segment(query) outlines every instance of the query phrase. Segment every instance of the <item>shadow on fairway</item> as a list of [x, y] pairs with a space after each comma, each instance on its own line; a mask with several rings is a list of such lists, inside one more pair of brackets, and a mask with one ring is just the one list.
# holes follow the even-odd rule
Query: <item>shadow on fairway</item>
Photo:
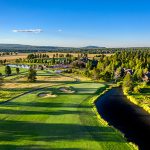
[[59, 110], [53, 111], [54, 110], [49, 111], [51, 110], [45, 111], [37, 111], [39, 110], [35, 111], [24, 110], [20, 110], [6, 109], [2, 109], [1, 107], [0, 112], [0, 114], [4, 114], [17, 115], [58, 115], [73, 114], [78, 114], [85, 113], [81, 111], [77, 111], [65, 110]]
[[[32, 145], [34, 144], [30, 145], [25, 145], [23, 146], [19, 145], [21, 146], [17, 145], [13, 145], [9, 144], [10, 145], [5, 144], [7, 145], [4, 144], [2, 145], [0, 145], [0, 149], [5, 150], [50, 150], [50, 148], [44, 148], [42, 147], [41, 149], [41, 145]], [[52, 150], [82, 150], [79, 148], [52, 148]]]
[[[75, 124], [60, 124], [36, 123], [21, 121], [4, 120], [0, 120], [0, 141], [13, 141], [20, 140], [23, 138], [25, 138], [32, 141], [42, 141], [49, 142], [62, 140], [73, 141], [82, 139], [87, 140], [105, 141], [105, 142], [109, 141], [114, 142], [125, 142], [121, 140], [119, 140], [120, 136], [115, 134], [116, 131], [113, 128], [107, 127], [90, 126]], [[91, 138], [91, 134], [92, 136], [94, 138]], [[1, 145], [0, 145], [1, 148], [3, 146]]]
[[35, 102], [31, 102], [29, 103], [23, 102], [19, 102], [11, 101], [13, 102], [5, 103], [5, 105], [1, 105], [1, 109], [2, 111], [3, 107], [11, 107], [9, 108], [14, 107], [20, 106], [22, 107], [26, 106], [37, 107], [42, 107], [47, 108], [45, 107], [52, 108], [57, 108], [61, 107], [66, 108], [90, 108], [93, 106], [86, 105], [88, 106], [83, 105], [85, 106], [82, 105], [82, 106], [78, 104], [68, 103], [64, 104], [66, 103], [60, 103], [56, 102], [58, 103], [52, 102], [44, 102], [46, 101], [42, 102], [37, 102], [39, 103]]

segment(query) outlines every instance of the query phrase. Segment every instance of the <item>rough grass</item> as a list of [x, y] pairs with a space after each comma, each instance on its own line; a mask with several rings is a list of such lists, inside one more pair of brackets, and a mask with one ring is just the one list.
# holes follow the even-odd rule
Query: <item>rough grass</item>
[[148, 85], [146, 86], [142, 88], [141, 87], [141, 92], [139, 93], [132, 93], [131, 95], [127, 95], [130, 100], [137, 105], [141, 107], [145, 110], [150, 113], [150, 85]]

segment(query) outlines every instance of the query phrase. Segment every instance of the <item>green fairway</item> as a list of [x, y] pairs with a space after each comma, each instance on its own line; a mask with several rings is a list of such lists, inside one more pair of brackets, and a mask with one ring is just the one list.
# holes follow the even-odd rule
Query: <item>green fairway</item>
[[[13, 149], [21, 149], [25, 150], [30, 149], [42, 149], [40, 150], [48, 149], [46, 150], [52, 149], [53, 150], [57, 149], [80, 150], [84, 149], [103, 150], [125, 150], [132, 149], [119, 132], [115, 131], [114, 129], [103, 125], [98, 122], [97, 118], [92, 110], [92, 106], [89, 102], [89, 98], [97, 94], [96, 91], [100, 88], [104, 89], [105, 85], [98, 83], [74, 83], [70, 84], [65, 84], [60, 86], [47, 87], [46, 89], [30, 93], [20, 97], [12, 101], [6, 103], [0, 106], [0, 149], [6, 150]], [[42, 92], [53, 93], [57, 97], [48, 97], [43, 98], [37, 96]], [[75, 93], [67, 93], [60, 91], [60, 88], [65, 86], [74, 89]]]

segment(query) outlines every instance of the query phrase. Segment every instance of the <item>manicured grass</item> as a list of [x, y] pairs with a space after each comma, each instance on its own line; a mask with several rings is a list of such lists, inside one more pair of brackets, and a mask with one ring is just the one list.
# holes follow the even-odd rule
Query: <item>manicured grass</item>
[[13, 97], [17, 96], [23, 93], [24, 91], [19, 90], [17, 91], [6, 89], [8, 90], [0, 90], [0, 102], [3, 102], [8, 100], [12, 98]]
[[23, 77], [25, 76], [21, 74], [17, 75], [10, 76], [6, 78], [4, 78], [3, 83], [3, 84], [0, 88], [0, 102], [4, 102], [15, 97], [19, 95], [35, 89], [44, 87], [49, 86], [62, 84], [66, 82], [74, 82], [75, 80], [69, 77], [62, 76], [54, 73], [51, 71], [44, 71], [38, 70], [37, 73], [37, 81], [34, 83], [30, 83], [27, 81], [27, 77]]
[[[87, 149], [100, 150], [128, 150], [132, 149], [127, 143], [120, 133], [115, 130], [111, 127], [105, 126], [99, 123], [96, 116], [92, 110], [92, 106], [89, 102], [90, 98], [98, 94], [96, 91], [100, 88], [104, 89], [105, 85], [98, 83], [77, 83], [67, 84], [64, 80], [64, 85], [59, 86], [47, 87], [46, 89], [34, 92], [23, 96], [13, 101], [8, 102], [0, 106], [0, 149], [7, 150], [18, 149], [29, 150], [27, 149], [56, 150], [83, 150]], [[77, 92], [71, 94], [67, 93], [63, 93], [58, 89], [65, 86], [71, 87]], [[52, 93], [58, 96], [51, 98], [43, 98], [36, 96], [42, 92]]]

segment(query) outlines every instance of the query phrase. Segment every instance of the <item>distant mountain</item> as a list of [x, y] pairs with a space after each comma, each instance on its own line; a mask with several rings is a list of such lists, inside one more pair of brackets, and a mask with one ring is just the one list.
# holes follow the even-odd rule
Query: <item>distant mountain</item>
[[87, 47], [83, 47], [81, 48], [88, 49], [96, 49], [105, 48], [105, 47], [93, 46], [85, 46]]
[[0, 48], [40, 48], [44, 47], [47, 48], [57, 48], [57, 46], [36, 46], [30, 45], [16, 44], [0, 44]]
[[42, 52], [47, 51], [60, 50], [64, 49], [68, 50], [73, 48], [69, 47], [64, 47], [50, 46], [36, 46], [28, 45], [14, 44], [0, 44], [0, 51], [26, 51], [24, 52], [29, 51], [36, 51], [34, 52], [40, 51], [44, 51]]
[[10, 51], [15, 52], [55, 52], [53, 51], [57, 52], [61, 51], [62, 52], [76, 52], [82, 49], [83, 50], [87, 51], [93, 49], [93, 50], [100, 49], [105, 49], [105, 47], [91, 46], [81, 47], [77, 48], [71, 47], [66, 47], [50, 46], [36, 46], [30, 45], [14, 44], [0, 44], [0, 52], [12, 52]]

